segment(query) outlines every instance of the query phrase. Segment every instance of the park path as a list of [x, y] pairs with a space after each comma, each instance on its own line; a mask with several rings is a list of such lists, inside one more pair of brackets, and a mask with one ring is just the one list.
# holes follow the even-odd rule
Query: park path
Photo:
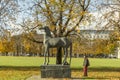
[[34, 75], [30, 77], [25, 80], [82, 80], [80, 79], [74, 79], [70, 78], [72, 79], [64, 78], [41, 78], [40, 75]]

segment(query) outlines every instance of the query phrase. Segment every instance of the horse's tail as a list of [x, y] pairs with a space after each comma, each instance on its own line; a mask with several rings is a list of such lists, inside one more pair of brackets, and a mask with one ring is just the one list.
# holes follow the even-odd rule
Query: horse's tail
[[70, 49], [70, 60], [69, 64], [71, 64], [72, 52], [72, 44], [71, 42]]

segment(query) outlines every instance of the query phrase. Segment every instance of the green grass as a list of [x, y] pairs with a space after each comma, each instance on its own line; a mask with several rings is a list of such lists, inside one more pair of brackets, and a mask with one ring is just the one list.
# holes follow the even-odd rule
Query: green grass
[[[0, 56], [0, 66], [7, 66], [5, 67], [9, 66], [7, 67], [13, 66], [15, 66], [18, 67], [16, 66], [21, 67], [40, 67], [40, 65], [42, 65], [44, 61], [44, 57], [18, 57], [4, 56]], [[107, 59], [93, 58], [89, 58], [90, 64], [90, 68], [98, 68], [105, 67], [109, 67], [114, 68], [112, 67], [119, 68], [120, 68], [120, 59]], [[76, 68], [81, 68], [83, 63], [83, 58], [72, 58], [71, 68], [78, 69]], [[55, 62], [56, 58], [50, 57], [50, 64], [55, 64]]]
[[[0, 66], [5, 68], [6, 67], [10, 67], [8, 68], [13, 67], [22, 67], [26, 68], [24, 67], [28, 67], [32, 68], [30, 67], [39, 68], [41, 64], [42, 65], [43, 65], [44, 59], [44, 57], [18, 57], [4, 56], [0, 56]], [[117, 71], [120, 67], [120, 59], [107, 59], [93, 58], [89, 58], [90, 64], [90, 70], [116, 70], [117, 68]], [[83, 66], [82, 67], [83, 63], [83, 58], [72, 58], [71, 69], [76, 70], [76, 69], [78, 70], [82, 68]], [[50, 64], [55, 64], [56, 58], [50, 57]]]
[[27, 67], [31, 66], [32, 67], [36, 67], [40, 66], [43, 62], [43, 58], [41, 57], [17, 57], [5, 56], [1, 56], [0, 59], [0, 66], [7, 66], [5, 67], [10, 66], [18, 67], [16, 66], [21, 67]]
[[[44, 57], [18, 57], [4, 56], [0, 56], [0, 80], [24, 80], [29, 77], [33, 75], [40, 75], [40, 65], [42, 65], [44, 61]], [[99, 78], [99, 79], [101, 78], [102, 79], [106, 78], [114, 80], [115, 79], [120, 79], [120, 59], [107, 59], [93, 58], [89, 58], [90, 64], [89, 71], [88, 69], [89, 73], [89, 77], [86, 78], [91, 79], [95, 79]], [[83, 58], [72, 58], [71, 68], [72, 70], [72, 77], [77, 78], [85, 78], [81, 75], [83, 75], [83, 71], [82, 67], [83, 69], [82, 63], [83, 65]], [[50, 64], [55, 64], [56, 58], [50, 57]]]

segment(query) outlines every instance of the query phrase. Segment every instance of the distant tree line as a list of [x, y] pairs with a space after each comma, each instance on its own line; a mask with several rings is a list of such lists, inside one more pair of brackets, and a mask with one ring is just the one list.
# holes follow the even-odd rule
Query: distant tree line
[[[6, 36], [2, 36], [0, 40], [0, 55], [9, 56], [44, 56], [44, 50], [42, 42], [43, 40], [43, 34], [38, 34], [35, 32], [31, 32], [29, 33], [25, 33], [17, 35], [9, 36], [10, 35]], [[73, 50], [72, 54], [73, 56], [78, 55], [90, 54], [94, 55], [103, 54], [109, 55], [108, 54], [114, 53], [115, 50], [117, 46], [116, 42], [112, 42], [111, 40], [104, 40], [100, 39], [90, 40], [83, 38], [72, 37], [71, 39], [73, 43]], [[50, 49], [50, 55], [52, 56], [56, 56], [57, 50], [55, 49]], [[34, 40], [29, 39], [29, 37], [33, 39], [35, 39], [35, 40], [34, 42]], [[36, 43], [35, 41], [37, 41], [39, 42]], [[63, 53], [62, 55], [64, 55]]]

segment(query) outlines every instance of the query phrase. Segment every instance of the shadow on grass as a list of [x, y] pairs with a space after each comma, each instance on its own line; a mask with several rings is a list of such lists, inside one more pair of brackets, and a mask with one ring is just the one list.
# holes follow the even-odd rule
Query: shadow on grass
[[[9, 69], [14, 70], [12, 69], [17, 70], [24, 70], [28, 71], [29, 70], [40, 70], [40, 66], [0, 66], [0, 70], [4, 70], [8, 69], [11, 70]], [[120, 72], [120, 68], [112, 67], [99, 67], [101, 68], [97, 67], [99, 68], [88, 68], [89, 71], [93, 71], [94, 73], [94, 71], [103, 72], [108, 72], [106, 71], [111, 72]], [[76, 70], [76, 71], [80, 70], [84, 70], [81, 68], [71, 68], [71, 70]]]
[[[40, 66], [0, 66], [0, 71], [5, 70], [3, 71], [12, 70], [27, 71], [40, 71]], [[120, 72], [120, 68], [108, 67], [102, 67], [100, 68], [89, 68], [89, 71], [94, 72], [94, 71], [101, 72]], [[101, 77], [86, 77], [82, 76], [84, 77], [71, 77], [72, 80], [76, 79], [79, 80], [99, 80], [97, 79], [102, 80], [109, 80], [109, 78]], [[81, 68], [70, 68], [74, 71], [80, 71], [84, 69]], [[116, 78], [120, 79], [120, 77], [118, 76], [111, 76], [112, 78]], [[110, 77], [110, 76], [109, 75], [109, 77]]]
[[87, 80], [85, 79], [90, 80], [92, 79], [93, 80], [95, 79], [96, 80], [96, 79], [105, 80], [110, 78], [103, 78], [99, 77], [95, 78], [91, 77], [84, 77], [84, 76], [80, 78], [73, 77], [70, 79], [75, 80], [73, 79], [82, 80]]
[[105, 72], [107, 71], [112, 72], [120, 72], [120, 68], [110, 67], [102, 67], [100, 68], [91, 68], [88, 70], [93, 71], [99, 71], [102, 72], [100, 71]]
[[[89, 71], [93, 71], [104, 72], [108, 71], [109, 72], [120, 72], [120, 68], [112, 67], [100, 67], [96, 68], [88, 68]], [[84, 70], [81, 68], [70, 68], [73, 70]]]
[[40, 67], [38, 66], [0, 66], [0, 70], [17, 70], [24, 71], [22, 70], [26, 71], [33, 70], [31, 71], [36, 71], [40, 70]]

